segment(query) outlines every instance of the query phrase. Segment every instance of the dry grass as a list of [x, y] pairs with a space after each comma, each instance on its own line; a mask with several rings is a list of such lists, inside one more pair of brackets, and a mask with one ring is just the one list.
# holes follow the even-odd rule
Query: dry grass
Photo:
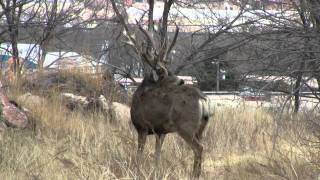
[[[37, 126], [33, 129], [20, 130], [10, 129], [4, 133], [0, 145], [0, 179], [139, 179], [151, 179], [154, 168], [154, 137], [149, 138], [144, 153], [145, 157], [140, 165], [136, 164], [135, 158], [136, 144], [136, 132], [129, 128], [128, 122], [124, 122], [119, 119], [116, 124], [112, 124], [100, 114], [96, 112], [85, 114], [78, 112], [69, 112], [64, 109], [57, 95], [53, 95], [40, 105], [25, 104], [31, 110]], [[230, 109], [224, 107], [216, 111], [215, 116], [211, 118], [203, 141], [205, 149], [204, 154], [202, 179], [316, 179], [320, 171], [320, 158], [319, 149], [313, 142], [320, 142], [306, 121], [320, 119], [316, 116], [302, 114], [294, 120], [288, 116], [283, 116], [279, 133], [274, 147], [273, 144], [274, 126], [276, 115], [266, 112], [261, 109], [255, 110], [242, 108]], [[158, 179], [188, 179], [191, 171], [193, 160], [193, 154], [190, 148], [176, 135], [172, 134], [167, 137], [163, 146], [161, 165], [161, 175]], [[19, 94], [19, 90], [9, 95], [15, 99]]]

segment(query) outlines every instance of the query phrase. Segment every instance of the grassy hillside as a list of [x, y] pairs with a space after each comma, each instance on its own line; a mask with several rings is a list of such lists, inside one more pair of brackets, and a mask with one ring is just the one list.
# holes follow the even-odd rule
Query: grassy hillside
[[[3, 134], [0, 143], [0, 179], [135, 179], [139, 177], [143, 179], [151, 179], [154, 168], [154, 149], [155, 139], [151, 135], [148, 139], [142, 163], [138, 165], [135, 160], [137, 145], [137, 136], [135, 130], [130, 127], [128, 122], [118, 118], [116, 122], [111, 124], [100, 112], [89, 112], [85, 113], [76, 111], [72, 112], [66, 110], [57, 94], [50, 94], [42, 104], [35, 105], [31, 103], [19, 102], [30, 110], [36, 125], [35, 127], [23, 130], [9, 129]], [[211, 118], [205, 133], [203, 142], [204, 146], [204, 154], [202, 179], [316, 179], [320, 172], [319, 137], [317, 133], [320, 129], [315, 126], [319, 120], [319, 115], [302, 113], [294, 117], [289, 114], [278, 115], [261, 109], [229, 108], [216, 108], [216, 114]], [[165, 140], [162, 151], [161, 170], [161, 179], [188, 179], [192, 170], [193, 154], [191, 150], [181, 138], [174, 134], [169, 134]], [[9, 94], [12, 99], [16, 99], [22, 93], [19, 89]]]

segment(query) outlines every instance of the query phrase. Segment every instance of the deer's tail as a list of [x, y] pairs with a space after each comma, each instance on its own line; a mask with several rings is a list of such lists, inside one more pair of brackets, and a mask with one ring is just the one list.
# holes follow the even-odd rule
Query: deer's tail
[[207, 120], [214, 114], [214, 111], [212, 103], [211, 104], [210, 99], [206, 98], [204, 99], [200, 99], [200, 102], [202, 110], [202, 119]]

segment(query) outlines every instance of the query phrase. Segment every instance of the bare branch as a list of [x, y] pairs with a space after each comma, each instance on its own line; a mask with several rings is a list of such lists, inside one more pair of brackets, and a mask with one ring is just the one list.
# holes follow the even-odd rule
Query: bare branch
[[154, 29], [153, 13], [154, 7], [154, 0], [148, 0], [149, 4], [148, 20], [148, 31], [153, 31]]
[[150, 33], [144, 29], [141, 25], [142, 24], [138, 24], [140, 23], [136, 21], [137, 25], [138, 25], [139, 29], [144, 35], [147, 39], [149, 45], [150, 42], [151, 47], [149, 48], [154, 48], [152, 49], [156, 50], [156, 45], [153, 38], [152, 39], [152, 35], [150, 35]]
[[129, 40], [133, 42], [134, 45], [138, 45], [137, 44], [135, 40], [131, 35], [131, 31], [129, 29], [129, 27], [128, 27], [124, 18], [120, 13], [116, 5], [115, 0], [111, 0], [111, 3], [114, 11], [119, 19], [119, 20], [121, 24], [124, 28], [128, 36]]
[[170, 45], [170, 47], [169, 45], [165, 53], [164, 58], [165, 58], [164, 61], [170, 53], [174, 46], [177, 40], [179, 32], [179, 28], [176, 24], [176, 28], [174, 36], [172, 41]]
[[165, 0], [164, 3], [164, 8], [162, 18], [162, 24], [160, 34], [161, 32], [161, 43], [163, 44], [165, 41], [165, 39], [167, 35], [168, 20], [170, 9], [172, 5], [174, 2], [174, 0]]
[[[216, 38], [225, 33], [229, 30], [233, 28], [233, 24], [240, 18], [244, 11], [244, 9], [241, 9], [241, 10], [235, 18], [225, 27], [221, 27], [218, 32], [212, 35], [210, 35], [208, 39], [203, 42], [200, 46], [196, 48], [196, 50], [190, 53], [190, 55], [185, 58], [185, 61], [186, 63], [181, 65], [175, 70], [175, 74], [177, 74], [188, 65], [185, 65], [192, 60], [197, 54], [209, 44], [216, 39]], [[243, 23], [246, 24], [248, 23]]]

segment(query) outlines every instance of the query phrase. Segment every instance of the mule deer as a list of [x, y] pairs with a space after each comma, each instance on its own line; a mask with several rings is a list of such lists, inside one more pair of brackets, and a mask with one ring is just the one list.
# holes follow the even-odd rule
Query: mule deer
[[[123, 27], [126, 39], [125, 43], [129, 45], [142, 62], [144, 66], [150, 74], [146, 76], [141, 84], [133, 96], [131, 110], [131, 119], [138, 133], [138, 156], [141, 156], [147, 135], [156, 134], [156, 168], [157, 170], [160, 157], [160, 151], [164, 138], [167, 133], [176, 132], [190, 145], [194, 152], [195, 157], [194, 162], [193, 173], [194, 177], [199, 177], [201, 170], [201, 163], [203, 147], [200, 143], [203, 131], [205, 129], [209, 116], [210, 110], [205, 96], [196, 88], [185, 85], [175, 76], [169, 74], [166, 67], [170, 61], [169, 56], [178, 38], [179, 30], [178, 25], [172, 38], [168, 37], [168, 30], [169, 14], [171, 6], [176, 2], [172, 0], [163, 1], [164, 5], [161, 22], [155, 22], [153, 16], [154, 4], [154, 0], [147, 1], [149, 5], [147, 28], [137, 21], [137, 26], [140, 31], [141, 38], [136, 38], [135, 32], [128, 24], [125, 17], [120, 13], [115, 0], [110, 0], [111, 4], [119, 22]], [[148, 71], [148, 67], [152, 69], [153, 74]], [[155, 24], [159, 25], [155, 29]]]
[[142, 154], [147, 135], [156, 134], [156, 140], [155, 153], [156, 169], [158, 169], [161, 147], [167, 133], [176, 132], [190, 145], [194, 153], [193, 177], [200, 177], [201, 168], [202, 154], [203, 148], [201, 144], [202, 135], [208, 121], [210, 112], [206, 97], [196, 88], [182, 84], [184, 83], [179, 79], [172, 75], [168, 75], [156, 81], [152, 76], [145, 77], [142, 83], [133, 95], [131, 110], [131, 119], [138, 133], [138, 150], [137, 155], [139, 159]]

